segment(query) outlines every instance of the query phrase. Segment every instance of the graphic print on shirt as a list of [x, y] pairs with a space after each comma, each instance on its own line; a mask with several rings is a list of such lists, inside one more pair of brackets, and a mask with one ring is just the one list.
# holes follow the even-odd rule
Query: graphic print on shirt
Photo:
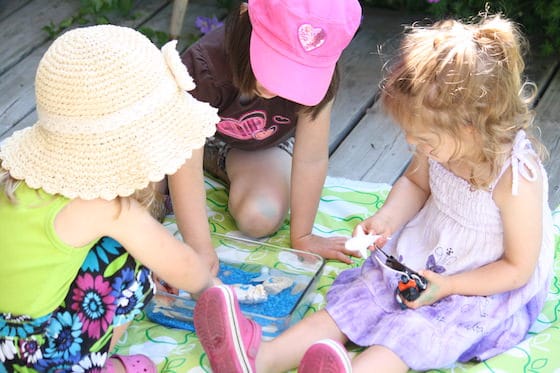
[[224, 135], [240, 140], [248, 140], [252, 139], [257, 140], [263, 140], [275, 134], [278, 129], [278, 125], [288, 125], [292, 122], [290, 119], [279, 115], [275, 115], [272, 120], [275, 124], [268, 126], [266, 113], [263, 111], [255, 111], [244, 114], [240, 119], [230, 118], [222, 118], [220, 122], [217, 125], [217, 130]]
[[454, 254], [453, 248], [444, 249], [438, 246], [433, 253], [428, 256], [425, 268], [439, 274], [446, 272], [446, 267], [455, 262], [457, 258]]

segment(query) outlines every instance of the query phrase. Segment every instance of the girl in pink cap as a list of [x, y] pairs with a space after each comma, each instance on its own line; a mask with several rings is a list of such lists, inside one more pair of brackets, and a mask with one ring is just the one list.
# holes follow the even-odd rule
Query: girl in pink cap
[[[529, 106], [534, 94], [534, 85], [523, 83], [522, 38], [514, 23], [499, 16], [483, 15], [478, 22], [442, 21], [428, 27], [412, 27], [403, 39], [399, 53], [382, 87], [381, 99], [386, 109], [399, 125], [415, 152], [411, 165], [392, 188], [385, 203], [377, 213], [358, 225], [355, 232], [382, 236], [362, 266], [341, 271], [326, 295], [326, 308], [308, 316], [271, 341], [260, 342], [260, 325], [241, 314], [235, 296], [228, 286], [217, 286], [205, 291], [197, 302], [194, 314], [195, 328], [214, 372], [284, 372], [297, 366], [300, 373], [401, 372], [448, 368], [457, 362], [482, 361], [508, 350], [523, 340], [542, 309], [553, 277], [554, 227], [548, 203], [547, 175], [539, 155], [542, 144], [532, 136], [534, 115]], [[363, 351], [351, 359], [343, 345], [348, 342], [363, 347]], [[413, 280], [419, 287], [415, 295], [408, 286]], [[399, 267], [399, 261], [405, 263], [410, 269]]]
[[215, 136], [207, 141], [204, 151], [195, 152], [192, 159], [168, 180], [174, 210], [180, 230], [187, 242], [202, 251], [214, 273], [218, 271], [218, 259], [211, 244], [208, 223], [204, 216], [206, 211], [202, 168], [229, 185], [229, 209], [241, 232], [255, 238], [272, 234], [279, 228], [290, 210], [291, 222], [291, 244], [294, 248], [314, 252], [326, 257], [350, 263], [349, 255], [357, 255], [345, 249], [343, 237], [321, 237], [311, 233], [327, 170], [330, 115], [339, 79], [336, 69], [338, 59], [358, 28], [361, 18], [361, 8], [357, 0], [250, 0], [232, 13], [225, 26], [207, 34], [181, 56], [198, 87], [189, 93], [219, 109], [220, 120]]

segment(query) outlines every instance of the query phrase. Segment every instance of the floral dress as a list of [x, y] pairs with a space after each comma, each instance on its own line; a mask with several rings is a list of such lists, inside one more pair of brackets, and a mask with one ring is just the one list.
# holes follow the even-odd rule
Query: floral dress
[[109, 347], [114, 328], [131, 321], [143, 308], [153, 295], [154, 289], [150, 271], [141, 265], [116, 241], [105, 236], [97, 242], [89, 252], [76, 277], [63, 303], [54, 312], [38, 318], [32, 318], [26, 315], [13, 315], [0, 312], [0, 372], [101, 372], [109, 353]]
[[430, 160], [429, 175], [431, 195], [417, 215], [388, 242], [384, 249], [414, 270], [428, 269], [443, 275], [449, 275], [478, 268], [499, 259], [503, 253], [503, 227], [499, 209], [493, 201], [492, 190], [505, 170], [511, 166], [513, 179], [512, 194], [516, 195], [520, 176], [531, 181], [539, 171], [544, 175], [543, 200], [543, 230], [541, 250], [534, 273], [526, 285], [518, 289], [491, 296], [471, 296], [451, 295], [433, 304], [415, 309], [402, 309], [395, 299], [395, 290], [401, 275], [385, 265], [383, 256], [374, 252], [361, 267], [347, 270], [341, 273], [328, 292], [326, 309], [343, 333], [354, 343], [361, 346], [383, 345], [393, 351], [412, 369], [423, 370], [447, 367], [457, 361], [484, 360], [509, 349], [524, 339], [531, 325], [535, 321], [543, 306], [551, 280], [554, 249], [553, 223], [547, 200], [548, 192], [545, 169], [540, 164], [536, 170], [529, 161], [535, 154], [524, 132], [520, 130], [514, 141], [511, 156], [504, 165], [501, 173], [488, 190], [471, 190], [470, 184], [452, 173], [435, 161]]

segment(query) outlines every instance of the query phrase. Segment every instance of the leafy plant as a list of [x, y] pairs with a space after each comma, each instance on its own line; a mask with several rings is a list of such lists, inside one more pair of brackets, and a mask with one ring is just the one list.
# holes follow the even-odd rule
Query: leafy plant
[[146, 36], [156, 45], [161, 47], [162, 46], [170, 40], [170, 35], [169, 33], [165, 31], [155, 30], [151, 28], [144, 26], [142, 26], [137, 30]]
[[[135, 1], [133, 0], [80, 0], [80, 7], [78, 13], [64, 20], [57, 24], [51, 21], [48, 25], [44, 26], [43, 30], [48, 33], [49, 37], [53, 39], [66, 29], [76, 25], [106, 24], [118, 22], [118, 18], [127, 18], [132, 19], [136, 18], [132, 13]], [[197, 16], [195, 22], [195, 26], [201, 32], [197, 34], [189, 33], [185, 35], [181, 35], [181, 39], [185, 40], [187, 45], [192, 44], [203, 35], [215, 28], [220, 26], [224, 23], [214, 15], [211, 17]], [[153, 42], [157, 45], [161, 46], [171, 39], [168, 32], [153, 29], [149, 27], [143, 26], [137, 30], [145, 35]], [[215, 0], [218, 9], [222, 9], [228, 11], [232, 10], [242, 0]]]
[[501, 13], [520, 24], [525, 33], [541, 54], [550, 55], [559, 54], [560, 48], [560, 0], [466, 0], [462, 1], [450, 0], [360, 0], [365, 5], [412, 11], [423, 11], [434, 15], [439, 18], [446, 17], [453, 17], [467, 19], [474, 17], [487, 8], [492, 13]]
[[440, 0], [430, 4], [427, 10], [438, 16], [456, 15], [463, 18], [466, 18], [474, 16], [487, 7], [492, 13], [501, 12], [506, 16], [519, 23], [523, 28], [526, 34], [535, 44], [542, 54], [547, 55], [552, 55], [559, 52], [560, 46], [560, 0], [535, 0], [531, 1], [515, 0], [500, 0], [490, 1], [476, 0], [460, 1]]
[[426, 11], [427, 7], [427, 1], [423, 0], [359, 0], [362, 4], [367, 6], [384, 8], [396, 10], [419, 11]]
[[224, 9], [228, 10], [228, 11], [233, 9], [233, 7], [241, 0], [216, 0], [218, 7]]
[[[134, 0], [80, 0], [80, 7], [78, 13], [56, 24], [52, 21], [41, 29], [48, 33], [50, 38], [54, 38], [66, 29], [72, 26], [77, 25], [105, 24], [114, 23], [119, 18], [123, 18], [135, 19], [136, 17], [132, 12]], [[166, 32], [155, 30], [148, 27], [142, 27], [138, 30], [158, 45], [162, 45], [170, 39], [170, 35]]]

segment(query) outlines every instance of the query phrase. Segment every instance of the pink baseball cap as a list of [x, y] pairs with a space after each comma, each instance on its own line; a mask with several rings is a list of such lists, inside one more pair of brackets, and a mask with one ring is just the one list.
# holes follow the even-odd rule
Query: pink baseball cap
[[258, 82], [268, 90], [282, 97], [306, 106], [314, 106], [321, 102], [330, 84], [336, 64], [345, 47], [349, 44], [358, 28], [361, 20], [361, 7], [358, 0], [248, 0], [248, 10], [253, 30], [251, 35], [250, 48], [251, 66]]

